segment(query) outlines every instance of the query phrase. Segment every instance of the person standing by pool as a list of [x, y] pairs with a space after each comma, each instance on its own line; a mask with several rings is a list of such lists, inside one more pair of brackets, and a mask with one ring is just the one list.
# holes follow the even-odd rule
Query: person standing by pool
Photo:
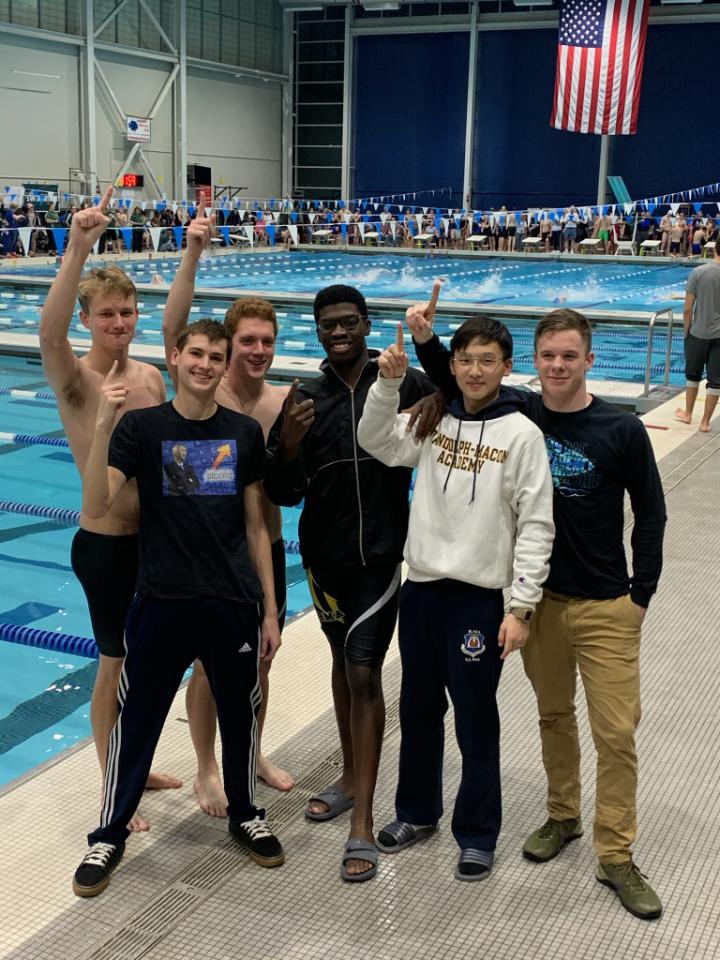
[[602, 207], [600, 209], [595, 224], [593, 236], [601, 241], [603, 253], [608, 254], [612, 252], [611, 237], [612, 220]]
[[[300, 548], [316, 612], [331, 649], [333, 700], [343, 756], [343, 769], [340, 778], [310, 798], [305, 816], [312, 821], [329, 821], [352, 807], [349, 837], [342, 857], [341, 878], [354, 883], [375, 877], [378, 856], [373, 833], [372, 805], [382, 744], [385, 710], [382, 689], [382, 666], [396, 623], [401, 564], [409, 511], [410, 469], [387, 467], [358, 446], [356, 431], [368, 391], [379, 375], [378, 352], [366, 348], [370, 325], [365, 298], [355, 287], [334, 284], [318, 292], [313, 307], [318, 337], [326, 355], [319, 377], [301, 386], [292, 385], [282, 415], [271, 431], [268, 448], [271, 455], [263, 483], [272, 502], [290, 507], [304, 501], [299, 527]], [[436, 390], [419, 371], [410, 368], [398, 395], [403, 409]]]
[[675, 414], [677, 420], [690, 425], [703, 373], [707, 376], [706, 394], [703, 413], [698, 430], [702, 432], [710, 432], [710, 421], [720, 397], [720, 251], [716, 246], [713, 260], [699, 266], [691, 272], [687, 283], [683, 314], [686, 384], [685, 409], [677, 408]]
[[[528, 837], [522, 850], [526, 859], [545, 863], [561, 853], [566, 844], [583, 834], [580, 813], [580, 748], [575, 712], [576, 676], [578, 669], [584, 686], [590, 724], [597, 755], [596, 809], [593, 843], [599, 860], [595, 879], [615, 890], [624, 908], [641, 919], [655, 919], [663, 913], [660, 899], [634, 863], [632, 852], [637, 830], [637, 763], [635, 732], [640, 720], [640, 683], [639, 660], [641, 626], [660, 577], [666, 513], [662, 488], [649, 438], [641, 421], [588, 393], [587, 375], [594, 361], [589, 320], [575, 311], [561, 308], [546, 315], [535, 328], [534, 359], [543, 394], [526, 393], [526, 415], [543, 430], [553, 479], [556, 533], [544, 595], [531, 622], [530, 636], [522, 658], [537, 697], [544, 764], [548, 782], [548, 820]], [[433, 334], [431, 322], [416, 311], [409, 318], [419, 360], [436, 383], [452, 395], [456, 389], [448, 367], [448, 352]], [[624, 495], [627, 490], [633, 514], [631, 577], [628, 570], [624, 547]]]
[[[67, 252], [48, 294], [40, 319], [40, 349], [45, 374], [56, 394], [59, 412], [78, 471], [83, 475], [91, 443], [100, 392], [105, 376], [116, 360], [129, 392], [124, 409], [140, 409], [164, 402], [166, 389], [160, 372], [151, 365], [130, 359], [128, 353], [138, 320], [137, 295], [134, 285], [120, 269], [113, 266], [95, 271], [81, 280], [82, 269], [96, 241], [104, 234], [108, 223], [106, 212], [113, 188], [109, 187], [98, 206], [80, 209], [73, 215]], [[109, 735], [117, 717], [118, 686], [125, 654], [124, 641], [125, 619], [136, 589], [138, 565], [138, 501], [134, 484], [128, 484], [105, 517], [94, 519], [81, 512], [80, 527], [73, 541], [71, 556], [72, 567], [85, 592], [95, 639], [99, 650], [99, 665], [91, 703], [90, 718], [99, 762], [104, 779]], [[81, 320], [91, 333], [91, 350], [79, 359], [73, 352], [68, 335], [78, 295]], [[179, 788], [183, 783], [177, 778], [151, 772], [146, 786], [152, 789]], [[138, 810], [129, 822], [130, 830], [149, 830], [148, 822]], [[193, 714], [188, 715], [191, 732], [197, 726]]]
[[[409, 364], [399, 323], [397, 341], [379, 357], [380, 376], [370, 388], [358, 429], [358, 442], [387, 466], [417, 468], [405, 553], [410, 572], [401, 592], [399, 619], [402, 683], [400, 698], [401, 740], [395, 820], [379, 832], [378, 845], [383, 852], [396, 853], [434, 833], [442, 813], [442, 774], [447, 690], [454, 705], [457, 739], [462, 758], [462, 774], [452, 821], [452, 832], [461, 850], [455, 876], [464, 881], [482, 880], [491, 873], [502, 817], [500, 770], [500, 722], [495, 698], [504, 660], [528, 641], [528, 622], [541, 598], [553, 540], [552, 487], [542, 432], [522, 415], [523, 399], [501, 387], [512, 368], [512, 336], [505, 325], [488, 317], [475, 317], [462, 324], [450, 341], [451, 369], [459, 394], [432, 435], [419, 444], [406, 428], [408, 415], [397, 413], [398, 393]], [[510, 586], [510, 611], [505, 615], [502, 589]]]
[[[223, 407], [252, 416], [260, 425], [266, 440], [271, 427], [279, 415], [289, 388], [268, 383], [266, 377], [274, 358], [277, 323], [274, 307], [268, 302], [257, 298], [237, 300], [226, 313], [225, 325], [231, 334], [233, 347], [228, 373], [218, 384], [216, 400]], [[193, 737], [198, 760], [198, 772], [193, 784], [202, 809], [210, 815], [224, 816], [227, 804], [214, 751], [216, 712], [202, 664], [197, 662], [187, 689], [188, 710], [198, 717]], [[163, 333], [168, 369], [173, 377], [175, 369], [170, 362], [179, 333], [186, 325], [192, 304], [199, 261], [204, 250], [209, 247], [214, 224], [212, 218], [199, 215], [188, 225], [186, 249], [169, 292], [163, 318]], [[271, 660], [262, 660], [260, 666], [262, 701], [258, 715], [258, 743], [257, 776], [270, 786], [280, 790], [290, 790], [294, 785], [293, 776], [262, 755], [261, 745], [269, 694], [269, 675]], [[266, 522], [270, 533], [276, 596], [282, 632], [286, 607], [285, 558], [281, 510], [264, 498], [263, 502]], [[199, 210], [205, 212], [205, 196], [200, 194]]]
[[[103, 518], [133, 479], [140, 508], [138, 589], [127, 617], [123, 679], [118, 695], [120, 711], [109, 741], [108, 766], [99, 826], [87, 836], [89, 848], [74, 874], [73, 891], [79, 897], [95, 897], [107, 887], [112, 871], [123, 855], [128, 821], [139, 800], [165, 720], [184, 673], [196, 657], [202, 659], [216, 699], [223, 747], [224, 778], [228, 796], [229, 832], [255, 863], [268, 868], [284, 864], [284, 852], [255, 801], [256, 717], [260, 699], [258, 668], [260, 658], [272, 659], [280, 643], [268, 531], [263, 518], [261, 480], [265, 462], [265, 443], [257, 421], [219, 406], [213, 397], [230, 359], [231, 337], [223, 325], [213, 320], [201, 320], [182, 331], [171, 357], [178, 392], [172, 401], [143, 409], [130, 410], [118, 419], [130, 392], [115, 360], [103, 382], [83, 482], [83, 512], [91, 518]], [[164, 469], [182, 446], [200, 481], [191, 495], [177, 496]]]

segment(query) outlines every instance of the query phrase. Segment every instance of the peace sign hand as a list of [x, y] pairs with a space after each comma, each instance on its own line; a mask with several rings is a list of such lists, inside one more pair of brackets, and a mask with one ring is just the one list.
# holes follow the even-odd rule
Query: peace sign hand
[[72, 218], [70, 227], [69, 242], [75, 249], [79, 249], [87, 255], [101, 235], [105, 232], [110, 221], [106, 213], [114, 188], [112, 184], [107, 188], [98, 207], [91, 207], [77, 211]]
[[430, 299], [427, 303], [415, 304], [406, 310], [406, 322], [415, 341], [420, 344], [428, 342], [432, 336], [432, 327], [437, 303], [444, 280], [444, 278], [437, 278], [434, 283]]
[[388, 379], [403, 377], [407, 370], [409, 363], [409, 359], [404, 349], [403, 329], [402, 323], [398, 323], [397, 328], [396, 342], [388, 347], [381, 355], [378, 359], [378, 363], [381, 377]]

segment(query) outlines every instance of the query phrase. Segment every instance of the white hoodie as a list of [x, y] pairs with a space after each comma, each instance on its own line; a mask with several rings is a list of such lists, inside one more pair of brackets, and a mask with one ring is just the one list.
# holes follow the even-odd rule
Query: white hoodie
[[420, 444], [406, 430], [409, 415], [397, 413], [399, 387], [403, 378], [387, 379], [381, 377], [371, 386], [358, 428], [359, 444], [387, 466], [418, 467], [404, 554], [412, 581], [428, 581], [448, 578], [492, 589], [511, 587], [511, 603], [533, 609], [542, 596], [542, 585], [549, 573], [549, 561], [554, 535], [552, 485], [544, 437], [538, 427], [515, 409], [522, 404], [516, 399], [503, 394], [475, 417], [466, 419], [459, 404], [460, 416], [448, 411], [432, 435]]

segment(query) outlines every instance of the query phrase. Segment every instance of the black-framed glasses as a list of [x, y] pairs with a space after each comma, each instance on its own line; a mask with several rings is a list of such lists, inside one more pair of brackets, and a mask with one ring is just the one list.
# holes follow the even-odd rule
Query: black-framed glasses
[[322, 319], [317, 321], [317, 329], [324, 333], [330, 333], [335, 330], [338, 324], [345, 330], [350, 331], [357, 329], [358, 325], [366, 318], [358, 314], [351, 314], [342, 316]]

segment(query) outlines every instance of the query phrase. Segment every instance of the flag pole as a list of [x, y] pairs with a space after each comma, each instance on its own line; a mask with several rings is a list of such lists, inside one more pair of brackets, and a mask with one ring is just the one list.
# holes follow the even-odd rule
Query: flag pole
[[602, 133], [601, 138], [597, 194], [597, 206], [605, 204], [607, 175], [608, 173], [609, 147], [610, 136]]

